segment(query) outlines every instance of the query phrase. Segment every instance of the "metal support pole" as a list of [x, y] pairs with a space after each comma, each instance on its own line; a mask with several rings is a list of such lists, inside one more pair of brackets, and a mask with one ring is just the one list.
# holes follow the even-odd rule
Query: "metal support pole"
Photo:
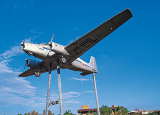
[[59, 95], [60, 107], [60, 115], [63, 115], [63, 105], [62, 100], [63, 102], [62, 97], [62, 90], [61, 81], [60, 70], [60, 66], [58, 64], [57, 68], [58, 80]]
[[51, 80], [51, 71], [49, 71], [48, 76], [48, 87], [46, 101], [46, 108], [45, 115], [48, 115], [48, 109], [50, 101], [50, 94]]
[[100, 111], [99, 102], [97, 91], [96, 80], [96, 73], [93, 73], [93, 79], [94, 91], [96, 99], [97, 110], [97, 114], [100, 115]]

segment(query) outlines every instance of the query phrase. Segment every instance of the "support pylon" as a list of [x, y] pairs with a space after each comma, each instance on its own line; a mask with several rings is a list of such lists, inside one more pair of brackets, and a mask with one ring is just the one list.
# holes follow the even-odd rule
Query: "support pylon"
[[63, 115], [63, 103], [62, 96], [62, 92], [61, 79], [60, 70], [60, 66], [58, 64], [57, 69], [58, 79], [58, 83], [59, 95], [60, 109], [60, 115]]
[[50, 100], [50, 95], [51, 81], [51, 71], [49, 71], [48, 76], [48, 87], [47, 91], [46, 104], [46, 108], [45, 115], [48, 115], [48, 111]]
[[100, 113], [99, 100], [97, 91], [96, 80], [96, 73], [93, 73], [93, 81], [94, 91], [96, 99], [97, 110], [97, 114], [100, 115]]

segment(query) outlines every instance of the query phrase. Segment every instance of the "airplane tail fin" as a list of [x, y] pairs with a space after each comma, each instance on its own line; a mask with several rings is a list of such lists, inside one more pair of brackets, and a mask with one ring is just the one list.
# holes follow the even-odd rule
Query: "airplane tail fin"
[[91, 56], [89, 64], [94, 70], [95, 72], [99, 72], [97, 70], [96, 61], [95, 57]]
[[91, 56], [89, 64], [89, 67], [90, 65], [93, 71], [91, 72], [85, 72], [79, 73], [83, 76], [93, 73], [97, 73], [98, 71], [97, 70], [96, 61], [95, 57]]

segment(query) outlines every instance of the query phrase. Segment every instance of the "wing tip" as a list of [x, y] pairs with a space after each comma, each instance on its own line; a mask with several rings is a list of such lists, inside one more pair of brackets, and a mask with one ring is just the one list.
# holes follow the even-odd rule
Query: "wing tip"
[[22, 73], [17, 76], [19, 77], [28, 77], [24, 75], [24, 73]]
[[133, 17], [133, 15], [130, 9], [128, 8], [123, 11], [127, 13], [129, 17]]
[[25, 77], [21, 74], [19, 75], [17, 76], [19, 77]]

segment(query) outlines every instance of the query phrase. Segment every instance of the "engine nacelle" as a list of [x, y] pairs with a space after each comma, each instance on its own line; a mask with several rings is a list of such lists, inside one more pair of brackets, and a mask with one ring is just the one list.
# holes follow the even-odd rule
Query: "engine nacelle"
[[40, 77], [40, 72], [36, 72], [34, 73], [35, 77]]
[[31, 68], [39, 65], [41, 62], [34, 60], [30, 59], [26, 59], [25, 61], [25, 65]]

